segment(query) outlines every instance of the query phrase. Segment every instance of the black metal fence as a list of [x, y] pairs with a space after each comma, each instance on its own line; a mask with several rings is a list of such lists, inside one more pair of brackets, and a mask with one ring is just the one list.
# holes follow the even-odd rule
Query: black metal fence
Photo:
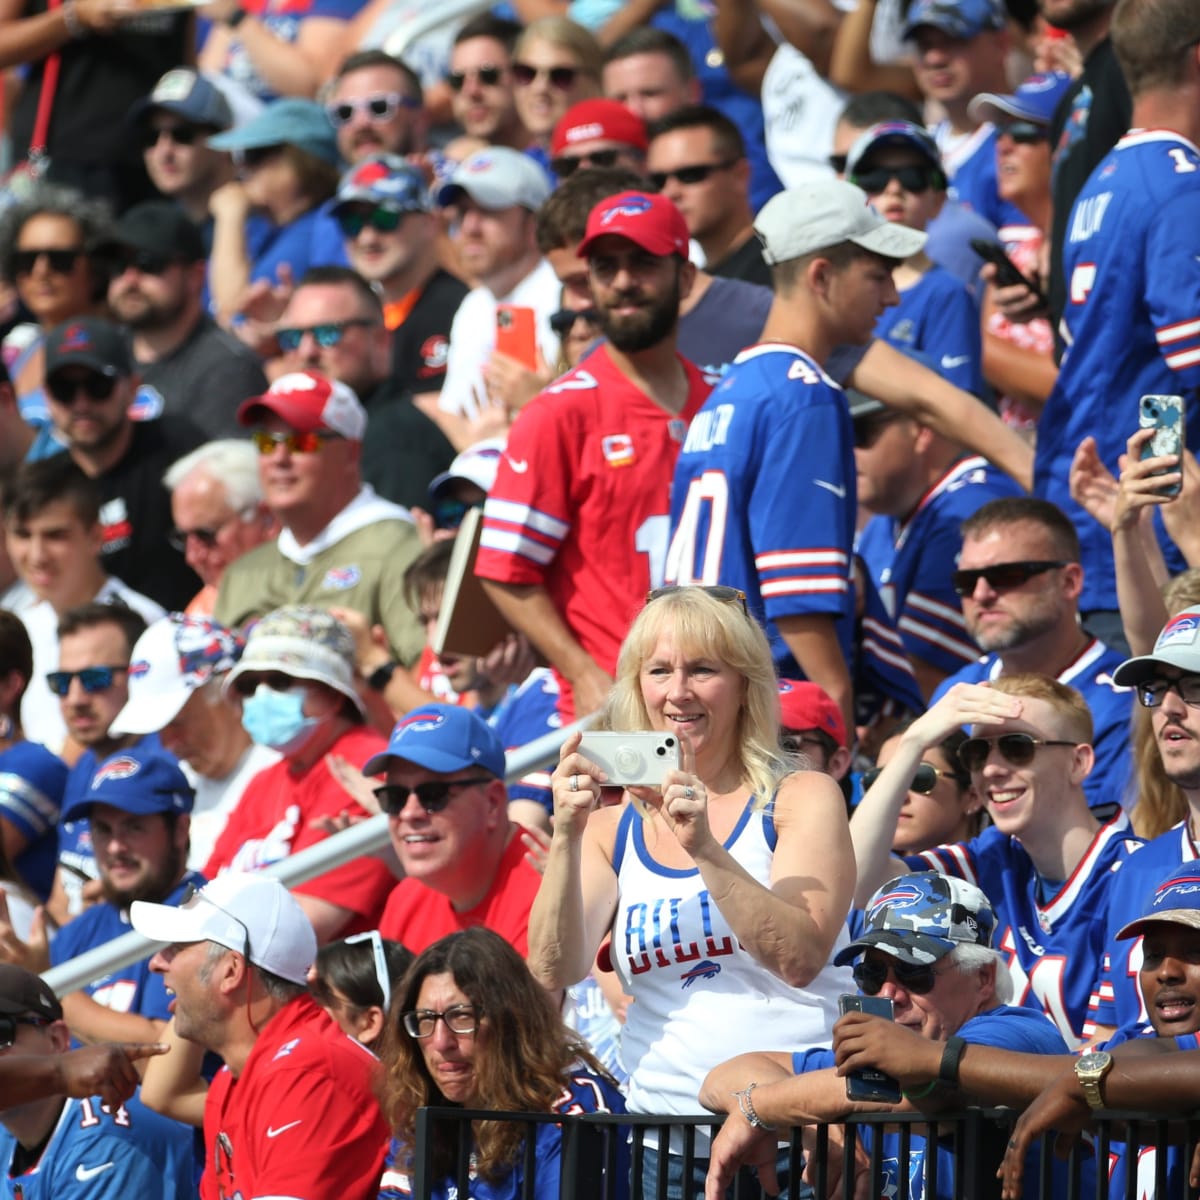
[[[454, 1186], [459, 1200], [471, 1196], [471, 1122], [509, 1120], [525, 1124], [522, 1158], [514, 1167], [518, 1185], [512, 1195], [527, 1200], [677, 1200], [681, 1191], [668, 1188], [667, 1172], [658, 1169], [654, 1187], [643, 1188], [646, 1145], [668, 1146], [671, 1135], [682, 1159], [682, 1179], [697, 1181], [681, 1190], [685, 1200], [702, 1198], [703, 1152], [696, 1153], [696, 1131], [716, 1133], [720, 1120], [711, 1116], [689, 1118], [602, 1114], [571, 1116], [434, 1108], [417, 1113], [413, 1200], [430, 1200]], [[780, 1132], [780, 1182], [787, 1200], [854, 1200], [856, 1180], [873, 1200], [999, 1200], [1001, 1187], [997, 1174], [1016, 1116], [1011, 1110], [971, 1108], [933, 1122], [921, 1114], [862, 1114], [839, 1126], [820, 1125]], [[1097, 1134], [1076, 1143], [1067, 1159], [1056, 1157], [1053, 1133], [1040, 1140], [1027, 1159], [1024, 1196], [1037, 1200], [1192, 1200], [1200, 1195], [1188, 1182], [1191, 1161], [1200, 1137], [1200, 1116], [1168, 1118], [1134, 1113], [1109, 1113], [1099, 1120]], [[455, 1140], [455, 1180], [433, 1179], [429, 1167], [434, 1129], [447, 1130]], [[538, 1133], [549, 1125], [561, 1125], [561, 1157], [556, 1179], [539, 1178]], [[764, 1200], [766, 1194], [753, 1171], [742, 1170], [730, 1191], [731, 1200]]]

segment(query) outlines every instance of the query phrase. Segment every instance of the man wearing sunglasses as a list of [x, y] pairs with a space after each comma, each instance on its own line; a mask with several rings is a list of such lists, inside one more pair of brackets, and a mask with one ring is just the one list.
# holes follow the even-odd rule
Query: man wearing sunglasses
[[419, 541], [409, 510], [381, 498], [361, 477], [362, 442], [367, 430], [367, 414], [351, 389], [314, 371], [299, 371], [279, 377], [264, 394], [246, 401], [239, 410], [238, 421], [251, 430], [259, 453], [259, 472], [266, 504], [280, 522], [281, 534], [228, 564], [221, 583], [213, 616], [228, 628], [241, 628], [247, 620], [288, 604], [336, 605], [360, 611], [371, 625], [381, 623], [395, 659], [405, 666], [417, 661], [423, 644], [422, 631], [404, 605], [395, 602], [401, 593], [403, 572], [419, 551]]
[[[1092, 1020], [1088, 1006], [1100, 983], [1110, 901], [1120, 868], [1140, 846], [1123, 811], [1102, 826], [1090, 810], [1082, 785], [1093, 763], [1091, 714], [1078, 692], [1044, 675], [1005, 675], [986, 685], [959, 684], [902, 732], [892, 755], [856, 810], [850, 827], [860, 874], [855, 897], [860, 904], [881, 881], [903, 870], [935, 870], [980, 885], [991, 899], [997, 912], [997, 948], [1006, 955], [1018, 1003], [1047, 1013], [1072, 1049], [1103, 1032]], [[973, 839], [897, 858], [892, 852], [899, 813], [923, 756], [952, 730], [965, 724], [972, 734], [957, 753], [994, 824]]]
[[235, 413], [241, 401], [266, 389], [267, 381], [257, 356], [239, 340], [220, 328], [205, 310], [206, 253], [200, 230], [175, 202], [145, 201], [126, 212], [117, 224], [112, 242], [102, 248], [111, 261], [113, 273], [108, 290], [109, 308], [131, 331], [134, 360], [145, 389], [152, 389], [157, 404], [139, 403], [138, 416], [145, 421], [165, 414], [186, 417], [210, 440], [239, 433]]
[[623, 166], [639, 171], [644, 169], [647, 144], [646, 126], [642, 119], [615, 100], [603, 98], [593, 98], [580, 101], [567, 110], [554, 128], [551, 140], [551, 168], [560, 179], [566, 178], [584, 166]]
[[420, 79], [407, 64], [377, 48], [354, 52], [343, 60], [330, 84], [325, 103], [327, 112], [336, 132], [339, 153], [344, 162], [355, 165], [368, 156], [380, 154], [406, 156], [424, 150], [426, 117]]
[[[987, 1103], [986, 1095], [970, 1092], [960, 1083], [960, 1060], [970, 1047], [994, 1047], [1017, 1053], [1066, 1056], [1065, 1041], [1041, 1015], [1011, 1004], [1012, 983], [992, 939], [997, 917], [983, 891], [971, 884], [929, 871], [889, 880], [869, 899], [859, 936], [836, 957], [839, 965], [855, 961], [854, 978], [862, 994], [891, 1000], [894, 1020], [849, 1011], [833, 1026], [833, 1047], [745, 1054], [721, 1064], [706, 1077], [699, 1099], [708, 1109], [730, 1114], [712, 1147], [706, 1196], [722, 1197], [740, 1165], [767, 1162], [767, 1170], [774, 1175], [773, 1156], [780, 1128], [817, 1121], [835, 1122], [855, 1111], [841, 1063], [853, 1054], [858, 1070], [874, 1067], [872, 1054], [859, 1052], [864, 1031], [881, 1033], [884, 1040], [932, 1064], [932, 1082], [905, 1093], [900, 1111], [956, 1109], [970, 1103]], [[882, 1194], [934, 1198], [917, 1189], [924, 1177], [928, 1141], [917, 1133], [905, 1149], [899, 1133], [859, 1127], [864, 1151], [882, 1156]], [[956, 1167], [951, 1147], [938, 1144], [938, 1196], [948, 1196]], [[1060, 1166], [1055, 1182], [1065, 1188], [1066, 1174]], [[775, 1191], [771, 1177], [762, 1180], [768, 1192]], [[959, 1161], [959, 1173], [972, 1165]]]
[[[4, 1172], [5, 1194], [27, 1200], [64, 1200], [103, 1195], [154, 1196], [169, 1200], [186, 1200], [195, 1195], [193, 1137], [189, 1128], [149, 1110], [126, 1083], [124, 1104], [110, 1104], [110, 1089], [94, 1096], [85, 1088], [61, 1086], [17, 1104], [8, 1085], [0, 1098], [0, 1171]], [[0, 967], [0, 1055], [31, 1064], [35, 1078], [40, 1065], [52, 1063], [66, 1071], [72, 1038], [61, 1005], [45, 981], [18, 966], [4, 965]], [[113, 1063], [127, 1072], [132, 1075], [132, 1066]]]
[[454, 117], [466, 135], [480, 138], [490, 145], [507, 147], [519, 151], [528, 145], [529, 137], [516, 110], [511, 66], [513, 49], [522, 29], [520, 24], [484, 12], [464, 23], [455, 36], [451, 50], [447, 80], [451, 93], [451, 104]]
[[1130, 720], [1134, 705], [1133, 691], [1116, 683], [1115, 674], [1124, 656], [1081, 628], [1078, 605], [1084, 578], [1078, 537], [1069, 517], [1051, 503], [1034, 497], [1012, 496], [987, 502], [962, 523], [958, 566], [950, 578], [959, 598], [967, 633], [983, 655], [944, 680], [933, 694], [934, 703], [957, 682], [975, 683], [1029, 671], [1048, 675], [1081, 692], [1093, 716], [1095, 765], [1083, 783], [1085, 792], [1098, 819], [1105, 820], [1118, 810], [1131, 772]]
[[393, 891], [378, 927], [382, 936], [399, 940], [416, 954], [446, 934], [480, 924], [505, 937], [523, 957], [528, 951], [528, 915], [542, 877], [525, 859], [527, 847], [520, 826], [508, 819], [504, 745], [482, 717], [465, 708], [433, 703], [414, 710], [394, 726], [387, 748], [364, 765], [363, 775], [385, 774], [386, 784], [375, 790], [381, 809], [388, 814], [390, 839], [406, 875]]

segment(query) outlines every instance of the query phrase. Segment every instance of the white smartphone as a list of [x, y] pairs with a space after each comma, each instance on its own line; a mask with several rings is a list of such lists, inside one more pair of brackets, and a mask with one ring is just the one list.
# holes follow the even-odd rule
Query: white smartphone
[[680, 747], [678, 738], [670, 733], [650, 732], [584, 732], [578, 749], [579, 753], [605, 771], [608, 777], [606, 786], [640, 786], [661, 787], [667, 770], [680, 767]]

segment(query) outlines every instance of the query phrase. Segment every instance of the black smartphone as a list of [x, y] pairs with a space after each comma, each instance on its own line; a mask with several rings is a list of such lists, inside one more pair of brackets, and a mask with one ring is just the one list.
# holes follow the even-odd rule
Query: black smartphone
[[[899, 1103], [902, 1097], [899, 1082], [882, 1071], [868, 1068], [850, 1073], [846, 1079], [847, 1098], [852, 1101]], [[894, 1019], [893, 1004], [891, 1000], [880, 996], [866, 996], [859, 994], [842, 994], [839, 998], [839, 1010], [841, 1014], [858, 1011], [882, 1017], [890, 1021]]]
[[985, 261], [994, 265], [996, 270], [995, 281], [998, 286], [1012, 286], [1020, 284], [1030, 289], [1041, 303], [1045, 303], [1045, 296], [1037, 283], [1023, 274], [1012, 261], [1000, 243], [982, 239], [974, 238], [969, 241], [972, 249]]

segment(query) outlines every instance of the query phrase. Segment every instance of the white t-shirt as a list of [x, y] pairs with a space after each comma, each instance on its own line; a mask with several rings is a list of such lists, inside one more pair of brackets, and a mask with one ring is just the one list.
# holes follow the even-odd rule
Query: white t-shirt
[[439, 401], [440, 409], [471, 419], [475, 417], [487, 400], [483, 369], [495, 346], [497, 305], [502, 304], [533, 308], [535, 314], [538, 346], [547, 362], [553, 364], [558, 356], [559, 340], [549, 325], [549, 317], [560, 308], [561, 285], [548, 262], [543, 260], [506, 295], [497, 297], [487, 287], [479, 286], [469, 292], [457, 310], [451, 326], [446, 374]]
[[196, 792], [190, 826], [189, 868], [198, 871], [206, 864], [230, 814], [238, 804], [249, 782], [261, 771], [279, 761], [281, 754], [268, 747], [252, 743], [230, 773], [218, 780], [198, 775], [185, 763], [180, 765]]
[[819, 74], [811, 61], [799, 50], [787, 42], [779, 44], [763, 77], [761, 96], [764, 120], [764, 138], [769, 162], [787, 189], [813, 179], [834, 177], [827, 158], [832, 151], [836, 124], [845, 103], [845, 95]]

